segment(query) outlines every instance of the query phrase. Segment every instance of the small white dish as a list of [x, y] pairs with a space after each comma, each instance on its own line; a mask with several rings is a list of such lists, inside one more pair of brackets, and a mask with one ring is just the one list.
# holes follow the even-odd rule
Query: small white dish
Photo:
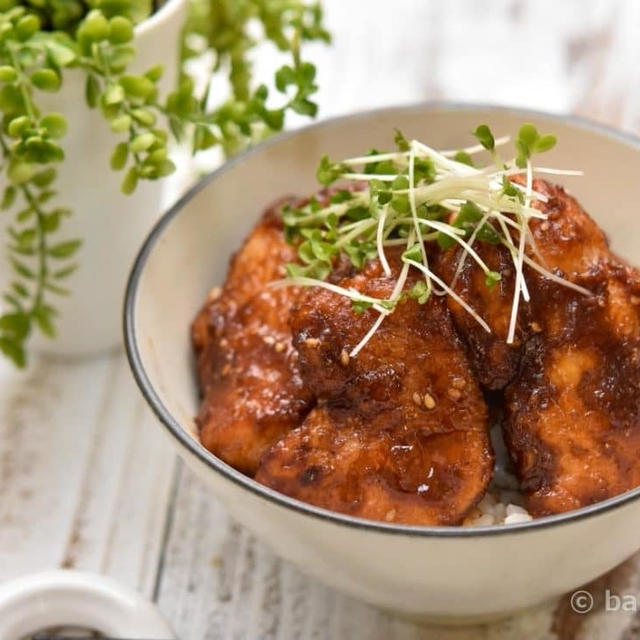
[[223, 281], [230, 256], [267, 204], [286, 193], [305, 194], [316, 190], [315, 171], [319, 158], [325, 153], [336, 159], [360, 154], [371, 147], [390, 148], [394, 127], [437, 148], [460, 148], [470, 142], [469, 132], [481, 123], [488, 123], [497, 135], [514, 134], [523, 122], [534, 122], [542, 132], [557, 134], [559, 145], [544, 158], [551, 166], [584, 170], [586, 176], [561, 179], [611, 236], [613, 248], [625, 257], [640, 263], [640, 228], [637, 204], [640, 200], [640, 140], [580, 119], [514, 109], [467, 105], [427, 104], [365, 113], [328, 121], [271, 140], [254, 150], [236, 158], [198, 184], [156, 225], [140, 252], [129, 283], [125, 313], [125, 336], [131, 366], [141, 389], [180, 454], [222, 500], [234, 517], [282, 556], [328, 584], [361, 599], [402, 614], [448, 622], [472, 621], [506, 615], [568, 592], [622, 562], [640, 546], [640, 489], [573, 512], [518, 524], [478, 528], [405, 526], [362, 520], [301, 503], [258, 484], [216, 458], [199, 444], [194, 426], [198, 398], [189, 339], [189, 325], [210, 287]]
[[4, 640], [20, 640], [49, 628], [60, 627], [75, 627], [98, 632], [107, 637], [116, 638], [166, 640], [177, 640], [175, 635], [157, 609], [133, 590], [106, 576], [85, 572], [59, 570], [25, 576], [0, 585], [0, 638]]

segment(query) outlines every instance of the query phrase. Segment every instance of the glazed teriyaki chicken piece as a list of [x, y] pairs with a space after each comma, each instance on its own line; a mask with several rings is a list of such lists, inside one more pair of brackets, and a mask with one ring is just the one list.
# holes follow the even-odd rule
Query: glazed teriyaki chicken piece
[[[592, 292], [589, 296], [553, 282], [527, 266], [524, 273], [532, 299], [529, 304], [521, 302], [515, 344], [505, 345], [514, 281], [510, 255], [504, 247], [483, 245], [481, 254], [492, 265], [499, 265], [503, 278], [500, 287], [488, 292], [468, 260], [458, 280], [457, 289], [490, 324], [493, 334], [487, 334], [451, 299], [448, 303], [481, 381], [491, 388], [505, 389], [505, 437], [532, 514], [543, 515], [567, 511], [611, 497], [640, 484], [640, 274], [610, 253], [605, 235], [574, 199], [559, 188], [537, 179], [533, 188], [547, 197], [547, 202], [535, 205], [548, 214], [548, 220], [532, 220], [530, 227], [537, 251], [536, 260], [550, 271]], [[441, 255], [439, 266], [444, 276], [453, 273], [457, 264], [456, 251]]]
[[[292, 313], [291, 322], [303, 380], [319, 401], [301, 426], [287, 434], [265, 454], [255, 479], [288, 495], [325, 508], [365, 518], [401, 523], [428, 525], [457, 525], [482, 497], [491, 479], [493, 457], [488, 436], [487, 411], [478, 385], [453, 326], [444, 302], [434, 296], [424, 305], [408, 297], [399, 303], [356, 357], [348, 355], [370, 329], [378, 314], [373, 308], [356, 315], [348, 298], [320, 288], [306, 289]], [[385, 275], [378, 260], [368, 263], [362, 271], [344, 279], [339, 285], [375, 297], [390, 297], [400, 270], [399, 252], [390, 255], [393, 274]], [[406, 286], [410, 288], [419, 274], [412, 274]]]
[[288, 325], [289, 311], [298, 294], [297, 288], [269, 288], [266, 284], [283, 277], [285, 263], [295, 260], [295, 249], [285, 242], [278, 205], [274, 205], [263, 216], [232, 260], [223, 290], [214, 291], [192, 325], [192, 340], [198, 360], [198, 369], [203, 399], [197, 421], [203, 445], [227, 463], [248, 474], [253, 474], [264, 451], [289, 430], [299, 425], [312, 406], [313, 398], [303, 385], [297, 366], [297, 354], [291, 343], [291, 332]]

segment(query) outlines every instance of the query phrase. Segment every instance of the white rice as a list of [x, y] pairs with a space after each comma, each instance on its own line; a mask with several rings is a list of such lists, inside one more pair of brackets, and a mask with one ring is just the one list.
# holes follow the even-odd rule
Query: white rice
[[463, 526], [476, 527], [520, 523], [530, 521], [532, 517], [523, 506], [523, 498], [516, 478], [510, 470], [510, 460], [502, 436], [502, 432], [499, 426], [494, 426], [491, 431], [491, 438], [495, 454], [495, 461], [493, 477], [489, 487], [485, 495], [472, 512], [463, 522]]

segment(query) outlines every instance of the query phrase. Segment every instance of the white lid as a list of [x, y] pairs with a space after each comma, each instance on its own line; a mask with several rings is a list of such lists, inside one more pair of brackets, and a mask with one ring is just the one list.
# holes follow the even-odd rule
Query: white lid
[[176, 640], [176, 636], [155, 606], [133, 590], [110, 578], [96, 574], [65, 570], [60, 570], [26, 576], [0, 585], [0, 640], [20, 640], [24, 637], [51, 627], [67, 626], [92, 629], [112, 638], [156, 640]]

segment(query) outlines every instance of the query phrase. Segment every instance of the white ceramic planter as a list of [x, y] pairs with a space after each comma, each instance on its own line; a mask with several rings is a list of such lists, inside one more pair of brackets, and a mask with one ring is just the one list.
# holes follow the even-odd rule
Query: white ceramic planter
[[140, 254], [130, 283], [126, 309], [126, 339], [133, 370], [145, 396], [171, 436], [177, 450], [227, 506], [236, 519], [304, 571], [349, 594], [404, 615], [459, 623], [505, 615], [575, 589], [618, 564], [640, 547], [640, 489], [567, 514], [538, 519], [530, 523], [479, 528], [403, 526], [362, 520], [313, 507], [267, 489], [222, 462], [198, 444], [193, 421], [198, 402], [189, 337], [189, 324], [210, 286], [223, 281], [229, 258], [266, 204], [282, 194], [311, 192], [315, 187], [315, 168], [322, 153], [337, 158], [360, 154], [368, 148], [390, 148], [394, 126], [439, 148], [459, 148], [469, 141], [468, 132], [480, 123], [488, 123], [497, 134], [513, 133], [526, 120], [558, 135], [559, 145], [544, 158], [550, 166], [585, 169], [585, 177], [562, 179], [610, 235], [614, 249], [637, 264], [640, 244], [637, 204], [640, 194], [640, 141], [578, 120], [512, 109], [435, 104], [378, 111], [321, 123], [269, 142], [231, 161], [191, 191], [156, 227]]
[[[85, 75], [79, 72], [66, 71], [62, 89], [56, 94], [40, 94], [38, 98], [44, 109], [65, 113], [69, 124], [68, 132], [62, 143], [67, 157], [59, 169], [57, 204], [72, 208], [73, 216], [64, 222], [59, 234], [60, 238], [83, 238], [83, 246], [76, 256], [81, 266], [65, 283], [74, 293], [68, 298], [56, 297], [55, 306], [62, 312], [57, 324], [58, 336], [52, 340], [37, 335], [31, 345], [39, 351], [60, 356], [88, 356], [115, 348], [121, 344], [121, 305], [125, 281], [136, 251], [149, 228], [161, 212], [162, 186], [156, 182], [141, 182], [135, 194], [126, 197], [120, 191], [123, 172], [114, 173], [109, 167], [109, 156], [119, 137], [110, 131], [107, 123], [97, 110], [89, 110], [84, 99]], [[160, 83], [163, 91], [171, 89], [177, 74], [179, 36], [188, 0], [167, 0], [160, 10], [135, 29], [134, 44], [138, 54], [131, 68], [140, 73], [158, 64], [164, 65], [164, 75]], [[4, 289], [11, 272], [4, 256], [0, 256], [0, 284]]]

